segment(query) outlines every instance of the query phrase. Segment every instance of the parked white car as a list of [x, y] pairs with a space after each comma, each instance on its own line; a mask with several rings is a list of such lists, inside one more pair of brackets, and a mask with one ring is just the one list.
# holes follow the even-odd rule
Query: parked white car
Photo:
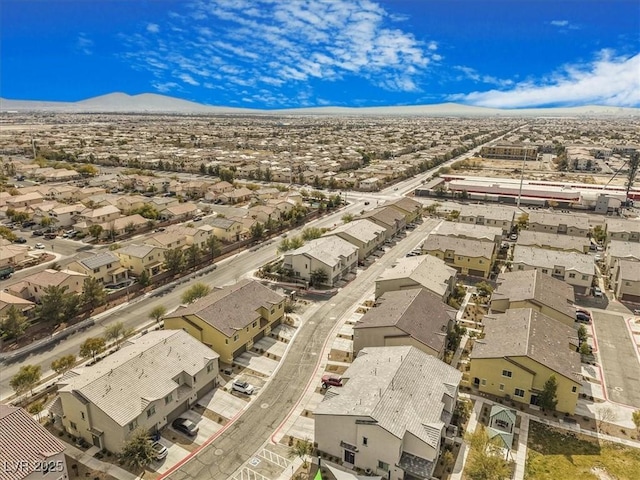
[[235, 391], [249, 395], [253, 394], [255, 387], [246, 382], [244, 382], [240, 380], [235, 380], [232, 384], [232, 389]]
[[41, 243], [36, 243], [34, 247], [37, 249], [45, 249], [45, 245]]

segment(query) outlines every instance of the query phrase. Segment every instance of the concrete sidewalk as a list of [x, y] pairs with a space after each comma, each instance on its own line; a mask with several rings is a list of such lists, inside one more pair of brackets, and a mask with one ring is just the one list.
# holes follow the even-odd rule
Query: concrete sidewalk
[[519, 430], [518, 448], [515, 461], [516, 465], [514, 477], [514, 480], [524, 480], [527, 448], [529, 425], [529, 416], [521, 416], [521, 422]]

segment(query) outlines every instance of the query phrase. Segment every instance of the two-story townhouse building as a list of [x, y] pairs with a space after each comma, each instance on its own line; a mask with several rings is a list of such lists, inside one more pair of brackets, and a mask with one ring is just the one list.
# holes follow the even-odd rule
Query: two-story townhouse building
[[347, 241], [358, 248], [358, 260], [362, 262], [366, 258], [372, 253], [383, 245], [385, 241], [385, 228], [365, 219], [357, 220], [341, 225], [326, 233], [324, 236], [337, 236]]
[[119, 258], [114, 252], [108, 251], [104, 251], [99, 253], [91, 254], [82, 257], [68, 264], [67, 268], [72, 271], [78, 272], [95, 279], [105, 285], [116, 284], [128, 278], [128, 269], [122, 266]]
[[166, 249], [155, 245], [143, 244], [142, 245], [132, 244], [114, 251], [113, 253], [118, 256], [121, 266], [139, 277], [144, 271], [151, 277], [161, 272], [164, 261], [164, 253]]
[[215, 291], [189, 305], [183, 306], [164, 318], [165, 330], [182, 329], [201, 342], [210, 347], [220, 354], [221, 361], [230, 365], [236, 357], [253, 347], [254, 342], [271, 333], [272, 329], [281, 323], [284, 316], [285, 297], [254, 280], [246, 279], [233, 285]]
[[132, 432], [139, 428], [154, 433], [170, 423], [216, 385], [219, 369], [217, 353], [198, 341], [182, 330], [166, 330], [151, 332], [135, 340], [124, 343], [119, 350], [93, 365], [69, 370], [58, 383], [59, 398], [50, 409], [56, 420], [69, 434], [82, 438], [93, 445], [111, 452], [120, 452]]
[[461, 372], [432, 356], [410, 346], [364, 348], [342, 376], [344, 387], [330, 388], [314, 412], [314, 438], [318, 451], [340, 458], [345, 465], [361, 469], [391, 480], [416, 479], [430, 479], [438, 461], [457, 398]]
[[456, 269], [460, 274], [488, 278], [491, 272], [492, 265], [495, 260], [497, 253], [496, 243], [489, 241], [485, 241], [459, 237], [453, 237], [431, 234], [425, 240], [421, 247], [422, 251], [441, 259], [448, 265]]
[[503, 235], [509, 234], [512, 230], [515, 214], [513, 209], [494, 205], [489, 208], [485, 205], [473, 204], [464, 204], [459, 207], [460, 214], [457, 219], [460, 222], [468, 224], [484, 225], [494, 227], [501, 228]]
[[528, 229], [539, 232], [562, 234], [576, 236], [587, 237], [589, 232], [589, 224], [588, 217], [584, 215], [574, 214], [566, 214], [533, 210], [528, 213]]

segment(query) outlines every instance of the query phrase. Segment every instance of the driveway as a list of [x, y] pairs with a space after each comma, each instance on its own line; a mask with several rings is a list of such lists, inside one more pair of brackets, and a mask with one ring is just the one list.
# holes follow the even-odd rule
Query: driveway
[[199, 427], [199, 431], [193, 442], [199, 445], [203, 444], [208, 438], [212, 436], [222, 428], [222, 425], [200, 415], [192, 410], [189, 410], [180, 415], [194, 422]]
[[168, 451], [167, 457], [159, 461], [153, 461], [149, 466], [150, 469], [163, 474], [189, 454], [189, 451], [161, 436], [159, 442], [166, 447], [167, 447]]
[[592, 310], [593, 323], [604, 374], [606, 389], [608, 397], [611, 401], [631, 406], [636, 406], [640, 405], [640, 364], [636, 355], [634, 342], [628, 330], [624, 317], [618, 314], [606, 312], [599, 310]]

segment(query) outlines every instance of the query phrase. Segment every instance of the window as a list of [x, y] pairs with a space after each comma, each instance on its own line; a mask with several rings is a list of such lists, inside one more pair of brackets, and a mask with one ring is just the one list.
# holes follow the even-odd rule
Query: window
[[576, 393], [577, 392], [577, 388], [578, 387], [574, 386], [572, 388], [572, 393]]
[[586, 275], [582, 275], [582, 280], [584, 281], [588, 280], [588, 276]]
[[148, 409], [146, 413], [147, 414], [147, 418], [149, 418], [155, 414], [155, 408], [154, 406], [150, 406], [152, 407]]
[[517, 388], [515, 388], [514, 395], [518, 397], [523, 398], [525, 393], [524, 390]]
[[576, 277], [575, 273], [571, 273], [569, 274], [569, 278], [575, 279], [574, 278]]
[[257, 326], [257, 322], [255, 320], [252, 325], [253, 329], [254, 328]]
[[236, 335], [238, 334], [234, 335], [233, 339], [235, 343], [238, 339], [238, 335]]
[[166, 405], [172, 402], [173, 398], [172, 399], [172, 394], [170, 394], [166, 396], [164, 400]]
[[81, 417], [84, 421], [85, 419], [85, 413], [83, 412], [81, 412]]
[[389, 464], [385, 462], [378, 460], [378, 469], [386, 471], [389, 471]]
[[76, 430], [77, 430], [77, 426], [74, 422], [70, 422], [70, 425], [71, 429]]
[[368, 444], [368, 438], [366, 437], [362, 437], [362, 445], [367, 446]]
[[542, 269], [542, 273], [547, 274], [548, 274], [548, 269]]
[[132, 431], [136, 429], [138, 425], [136, 419], [128, 424], [129, 431]]
[[505, 377], [511, 378], [512, 376], [512, 372], [507, 370], [503, 370], [502, 372], [502, 376]]
[[229, 338], [225, 339], [225, 344], [227, 344], [228, 346], [229, 342], [229, 339], [227, 339]]
[[479, 260], [479, 264], [483, 264], [483, 260]]
[[518, 270], [524, 270], [524, 266], [522, 265], [518, 265]]
[[499, 389], [500, 391], [504, 391], [505, 385], [501, 383], [500, 385], [499, 383]]
[[486, 379], [482, 379], [481, 381], [481, 385], [483, 385], [483, 386], [487, 384], [487, 383]]

